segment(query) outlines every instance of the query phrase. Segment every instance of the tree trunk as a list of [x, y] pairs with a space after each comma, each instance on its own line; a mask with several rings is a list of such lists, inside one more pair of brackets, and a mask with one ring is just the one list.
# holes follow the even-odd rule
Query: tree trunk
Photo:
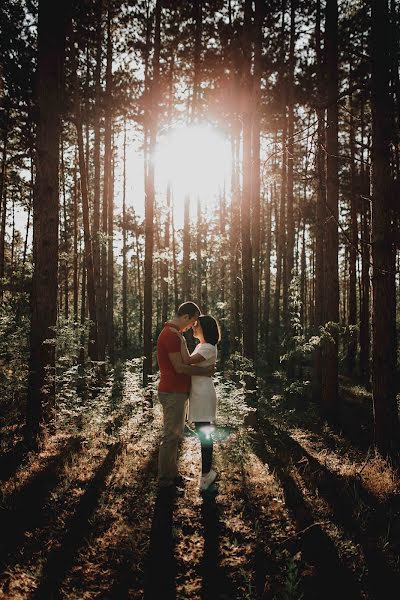
[[128, 279], [127, 256], [127, 226], [126, 203], [126, 116], [124, 122], [123, 156], [123, 195], [122, 218], [122, 235], [123, 241], [122, 256], [123, 260], [122, 279], [122, 345], [124, 353], [126, 354], [128, 346], [128, 336], [127, 313], [127, 291]]
[[197, 211], [196, 252], [196, 266], [197, 270], [196, 285], [196, 297], [195, 301], [200, 307], [202, 303], [202, 250], [201, 246], [202, 238], [202, 229], [201, 210], [201, 206], [200, 199], [198, 196], [197, 201]]
[[84, 245], [85, 263], [87, 274], [87, 289], [89, 313], [91, 323], [89, 350], [89, 354], [92, 360], [97, 361], [99, 357], [98, 350], [98, 331], [96, 305], [96, 294], [95, 287], [92, 242], [90, 224], [90, 212], [86, 170], [86, 165], [84, 149], [80, 99], [78, 93], [77, 63], [72, 40], [71, 62], [74, 75], [74, 83], [75, 119], [77, 134], [78, 155], [79, 161], [82, 208], [84, 239]]
[[[349, 249], [349, 315], [348, 324], [355, 327], [357, 323], [357, 287], [356, 268], [358, 244], [357, 209], [356, 186], [355, 144], [354, 108], [352, 100], [352, 96], [350, 96], [350, 223], [351, 241]], [[354, 332], [350, 334], [350, 338], [347, 349], [347, 370], [350, 375], [354, 374], [357, 347], [357, 338]]]
[[232, 135], [231, 145], [232, 153], [231, 190], [230, 237], [229, 235], [230, 243], [230, 317], [230, 351], [232, 355], [237, 350], [239, 334], [237, 324], [237, 316], [239, 313], [239, 307], [237, 299], [238, 293], [238, 254], [239, 222], [239, 186], [237, 170], [236, 153], [235, 147], [238, 142], [238, 136]]
[[112, 146], [112, 159], [109, 188], [108, 209], [108, 238], [107, 286], [107, 329], [108, 353], [111, 364], [114, 364], [115, 357], [114, 356], [115, 347], [114, 340], [114, 262], [113, 241], [114, 219], [114, 172], [115, 154], [114, 143]]
[[[93, 118], [94, 118], [94, 136], [93, 155], [94, 171], [93, 194], [93, 217], [92, 240], [94, 271], [95, 290], [97, 301], [97, 322], [100, 323], [105, 320], [102, 311], [102, 305], [100, 301], [102, 291], [101, 284], [100, 245], [100, 180], [101, 174], [100, 153], [101, 135], [100, 131], [101, 101], [102, 45], [103, 0], [97, 0], [96, 9], [96, 61], [94, 73], [95, 85], [95, 102]], [[99, 357], [103, 360], [105, 359], [103, 339], [99, 345]]]
[[[317, 110], [318, 127], [317, 138], [316, 168], [317, 174], [317, 198], [315, 232], [315, 283], [314, 326], [317, 332], [324, 322], [324, 256], [325, 234], [326, 202], [326, 170], [325, 147], [325, 111], [321, 108], [324, 103], [324, 89], [325, 85], [321, 43], [321, 2], [318, 0], [317, 4], [316, 27], [316, 55], [318, 83], [318, 102], [320, 106]], [[322, 348], [318, 347], [315, 351], [313, 366], [312, 393], [314, 402], [322, 404]]]
[[[149, 381], [149, 376], [152, 372], [152, 327], [153, 293], [153, 258], [154, 236], [154, 206], [155, 200], [154, 177], [154, 164], [151, 160], [148, 165], [148, 173], [146, 189], [145, 210], [145, 254], [144, 311], [144, 351], [143, 374], [143, 385], [146, 386]], [[155, 10], [155, 26], [154, 43], [153, 66], [153, 73], [150, 102], [149, 151], [151, 157], [154, 153], [156, 145], [158, 121], [159, 87], [160, 34], [161, 26], [161, 16], [162, 4], [161, 0], [157, 0]]]
[[261, 114], [261, 80], [263, 71], [262, 58], [263, 28], [264, 14], [265, 9], [263, 0], [256, 0], [255, 7], [254, 58], [254, 102], [252, 132], [252, 166], [253, 170], [252, 179], [252, 233], [251, 237], [253, 261], [254, 265], [253, 280], [253, 295], [254, 299], [253, 312], [254, 316], [253, 321], [254, 330], [255, 354], [257, 351], [257, 345], [259, 329], [258, 325], [259, 317], [260, 273], [260, 233], [261, 211], [261, 182], [260, 177], [261, 173], [260, 150]]
[[[99, 286], [98, 309], [99, 318], [98, 323], [99, 357], [100, 361], [105, 361], [106, 357], [106, 350], [109, 343], [108, 335], [109, 331], [107, 297], [109, 286], [109, 268], [108, 264], [110, 260], [108, 253], [110, 247], [108, 238], [109, 232], [109, 219], [113, 218], [109, 211], [112, 202], [111, 197], [112, 163], [112, 94], [111, 90], [112, 84], [112, 42], [111, 23], [112, 19], [111, 14], [111, 2], [109, 1], [107, 16], [106, 84], [105, 97], [105, 121], [104, 144], [104, 175], [101, 223], [102, 237], [100, 245], [101, 281]], [[104, 372], [104, 366], [102, 370]]]
[[39, 0], [38, 30], [37, 95], [38, 116], [37, 125], [37, 139], [36, 186], [34, 198], [34, 264], [31, 300], [31, 322], [26, 435], [28, 441], [34, 444], [40, 432], [41, 421], [51, 419], [55, 405], [55, 384], [54, 380], [55, 358], [55, 347], [53, 343], [45, 343], [46, 340], [54, 340], [57, 316], [58, 245], [59, 209], [59, 169], [60, 121], [62, 101], [66, 30], [70, 4], [65, 0], [55, 3], [50, 0]]
[[190, 216], [189, 218], [190, 210], [190, 197], [187, 195], [184, 202], [184, 212], [183, 235], [183, 249], [182, 272], [182, 301], [188, 301], [190, 297], [191, 293], [190, 261]]
[[[326, 71], [330, 74], [327, 78], [327, 117], [326, 140], [327, 162], [327, 189], [326, 204], [327, 208], [325, 232], [324, 265], [325, 297], [324, 308], [324, 322], [337, 324], [339, 320], [339, 289], [338, 266], [338, 209], [339, 189], [338, 166], [338, 96], [339, 92], [338, 83], [338, 13], [337, 0], [327, 0], [326, 7], [326, 30], [325, 34], [326, 52]], [[338, 388], [338, 338], [337, 331], [332, 327], [332, 341], [325, 340], [323, 352], [322, 389], [322, 407], [327, 416], [334, 419], [338, 416], [339, 405]]]
[[361, 237], [362, 241], [361, 272], [361, 291], [360, 320], [360, 334], [359, 338], [360, 346], [360, 373], [365, 385], [370, 389], [370, 341], [371, 337], [370, 332], [370, 265], [371, 261], [370, 240], [370, 208], [368, 199], [370, 191], [369, 177], [366, 165], [364, 162], [364, 133], [365, 115], [364, 102], [361, 106], [361, 176], [362, 205], [361, 216]]
[[242, 119], [243, 127], [243, 184], [241, 208], [241, 226], [242, 260], [243, 300], [243, 350], [244, 356], [250, 359], [255, 359], [253, 300], [253, 271], [251, 237], [252, 173], [252, 117], [253, 107], [252, 88], [253, 84], [251, 72], [252, 38], [252, 0], [245, 0], [244, 9], [244, 21], [242, 39], [243, 61], [242, 67], [243, 93]]
[[389, 21], [387, 0], [372, 0], [371, 39], [372, 61], [371, 97], [372, 119], [372, 174], [371, 181], [372, 203], [372, 259], [373, 263], [372, 286], [372, 383], [375, 429], [375, 442], [381, 453], [392, 455], [399, 449], [400, 431], [396, 398], [396, 336], [394, 246], [392, 223], [390, 156], [391, 131], [390, 127], [391, 101], [389, 91], [390, 65], [390, 56], [388, 40]]
[[78, 193], [77, 170], [77, 157], [75, 157], [73, 189], [73, 236], [74, 240], [73, 271], [73, 300], [74, 322], [78, 323], [78, 275]]
[[[287, 227], [286, 250], [286, 266], [287, 286], [289, 290], [292, 277], [292, 272], [294, 265], [295, 232], [294, 215], [294, 193], [293, 189], [294, 183], [294, 79], [295, 59], [294, 55], [295, 41], [295, 20], [296, 0], [291, 0], [290, 38], [289, 51], [288, 78], [288, 132], [287, 155]], [[284, 310], [285, 326], [286, 331], [288, 331], [289, 323], [288, 309]]]

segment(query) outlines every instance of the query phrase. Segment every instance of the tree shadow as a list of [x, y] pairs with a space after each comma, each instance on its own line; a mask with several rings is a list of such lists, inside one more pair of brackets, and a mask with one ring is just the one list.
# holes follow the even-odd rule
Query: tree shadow
[[[130, 547], [129, 550], [124, 549], [121, 553], [122, 557], [118, 561], [118, 568], [113, 575], [114, 582], [110, 590], [106, 593], [102, 592], [98, 598], [101, 600], [119, 598], [117, 599], [122, 600], [129, 597], [131, 589], [136, 589], [143, 583], [138, 581], [138, 577], [136, 572], [132, 571], [132, 565], [135, 561], [136, 557]], [[138, 509], [137, 504], [139, 494], [144, 505], [149, 503], [152, 490], [148, 483], [150, 473], [156, 472], [158, 455], [158, 444], [155, 442], [155, 446], [146, 463], [141, 470], [140, 475], [133, 487], [132, 492], [127, 500], [127, 505], [123, 511], [133, 516], [131, 526], [135, 526], [138, 518], [137, 513]]]
[[58, 548], [51, 552], [44, 567], [41, 581], [32, 596], [32, 600], [41, 600], [45, 598], [61, 598], [60, 585], [65, 575], [72, 565], [75, 555], [84, 542], [90, 530], [90, 518], [96, 508], [106, 478], [112, 470], [116, 460], [124, 445], [119, 441], [110, 447], [105, 458], [95, 474], [81, 498], [75, 512], [65, 524], [65, 533]]
[[16, 472], [30, 451], [28, 447], [23, 440], [19, 440], [10, 450], [0, 456], [0, 481], [4, 482], [11, 478]]
[[[331, 471], [314, 457], [285, 431], [279, 430], [270, 424], [266, 424], [268, 442], [274, 447], [276, 453], [282, 452], [283, 447], [289, 454], [294, 462], [305, 461], [305, 467], [301, 475], [309, 486], [316, 488], [329, 504], [333, 515], [333, 521], [339, 524], [354, 541], [362, 547], [368, 572], [368, 585], [374, 597], [390, 597], [391, 590], [400, 588], [400, 573], [391, 567], [383, 551], [377, 544], [379, 536], [384, 534], [390, 527], [390, 520], [393, 516], [390, 511], [398, 514], [400, 510], [399, 497], [392, 502], [392, 506], [379, 503], [375, 497], [363, 487], [359, 479], [352, 477], [345, 477]], [[368, 507], [371, 511], [372, 518], [361, 526], [359, 515], [361, 503]]]
[[175, 581], [177, 569], [177, 566], [174, 554], [173, 513], [175, 501], [173, 495], [160, 491], [156, 498], [151, 528], [149, 550], [145, 570], [145, 577], [144, 596], [145, 600], [157, 600], [161, 598], [168, 600], [175, 600], [176, 596], [176, 585]]
[[286, 506], [296, 522], [298, 532], [304, 532], [296, 538], [299, 548], [308, 562], [315, 567], [315, 576], [304, 580], [302, 590], [304, 597], [310, 600], [323, 598], [329, 600], [339, 598], [349, 600], [356, 600], [361, 598], [361, 589], [352, 572], [341, 560], [334, 542], [315, 519], [313, 513], [296, 482], [289, 471], [290, 460], [281, 457], [281, 449], [274, 439], [271, 443], [274, 452], [268, 450], [261, 435], [256, 435], [253, 444], [254, 450], [257, 455], [264, 463], [268, 463], [275, 471], [283, 490]]
[[329, 430], [326, 429], [326, 419], [321, 413], [319, 404], [311, 400], [306, 400], [302, 397], [286, 398], [278, 406], [274, 407], [272, 416], [282, 418], [290, 425], [310, 432], [319, 438], [327, 448], [334, 450], [338, 448], [338, 440], [336, 436], [340, 436], [342, 445], [365, 452], [373, 443], [373, 408], [369, 400], [359, 398], [348, 389], [340, 388], [341, 403], [339, 415], [336, 422], [329, 422]]
[[58, 483], [65, 464], [73, 454], [80, 450], [82, 439], [77, 436], [68, 440], [58, 454], [50, 458], [44, 468], [27, 481], [25, 485], [5, 501], [9, 507], [0, 512], [0, 568], [2, 569], [13, 562], [14, 554], [18, 547], [24, 543], [24, 533], [40, 526], [46, 518], [45, 501], [50, 492]]
[[201, 519], [203, 528], [204, 542], [204, 547], [203, 556], [200, 565], [200, 571], [202, 575], [201, 600], [215, 600], [221, 598], [232, 598], [233, 594], [230, 583], [223, 568], [220, 566], [220, 538], [221, 534], [220, 507], [216, 501], [218, 490], [218, 484], [213, 484], [210, 488], [202, 493]]

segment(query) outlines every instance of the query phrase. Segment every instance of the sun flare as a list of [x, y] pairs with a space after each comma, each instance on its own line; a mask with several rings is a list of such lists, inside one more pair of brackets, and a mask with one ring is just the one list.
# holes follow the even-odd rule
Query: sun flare
[[230, 147], [227, 138], [217, 129], [207, 125], [196, 125], [171, 130], [159, 140], [155, 155], [155, 168], [158, 187], [165, 188], [169, 182], [172, 188], [175, 208], [178, 212], [182, 209], [185, 196], [189, 195], [191, 199], [199, 198], [204, 202], [208, 202], [223, 189], [224, 183], [229, 178], [230, 168]]

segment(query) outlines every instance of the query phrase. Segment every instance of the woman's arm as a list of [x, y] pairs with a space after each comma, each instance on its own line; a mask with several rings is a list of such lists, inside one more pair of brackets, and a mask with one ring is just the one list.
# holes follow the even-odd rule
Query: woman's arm
[[182, 362], [186, 365], [192, 365], [203, 361], [206, 359], [198, 353], [191, 355], [190, 356], [187, 346], [186, 340], [184, 336], [174, 328], [171, 327], [170, 330], [174, 332], [177, 336], [178, 335], [181, 341], [181, 348]]

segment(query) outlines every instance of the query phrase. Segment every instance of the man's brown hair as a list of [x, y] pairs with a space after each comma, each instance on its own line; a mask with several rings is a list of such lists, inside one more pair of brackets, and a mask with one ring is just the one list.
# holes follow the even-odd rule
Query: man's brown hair
[[177, 316], [179, 316], [188, 315], [190, 319], [191, 318], [195, 317], [197, 313], [199, 316], [200, 314], [200, 310], [198, 306], [194, 303], [192, 302], [183, 302], [179, 307], [177, 311]]

